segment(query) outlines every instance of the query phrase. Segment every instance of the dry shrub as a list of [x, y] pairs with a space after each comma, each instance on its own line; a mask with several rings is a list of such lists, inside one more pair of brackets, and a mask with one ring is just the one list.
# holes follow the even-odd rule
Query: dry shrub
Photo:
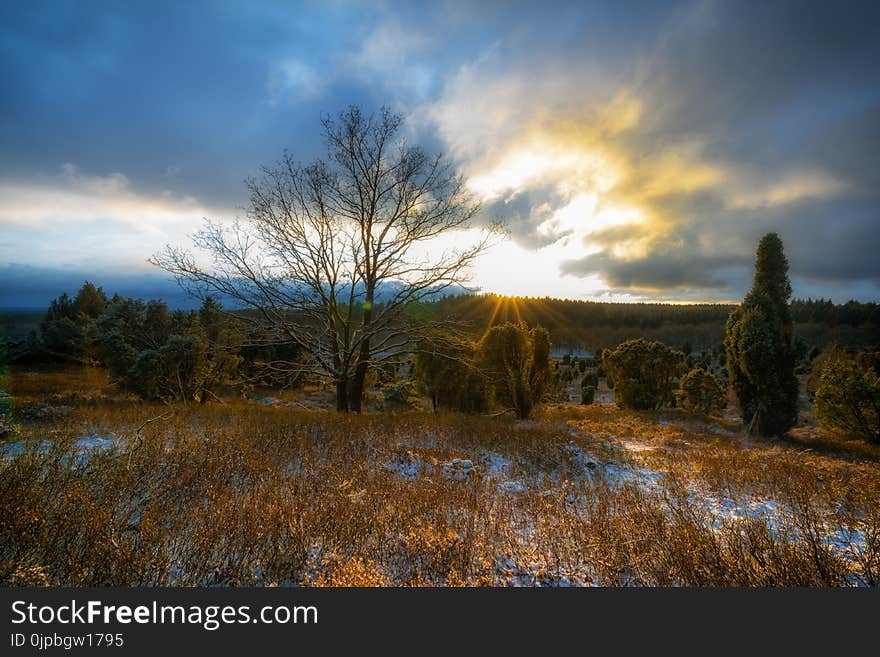
[[[134, 432], [146, 420], [166, 412], [167, 407], [112, 398], [108, 404], [81, 402], [69, 416], [26, 423], [21, 430], [30, 440], [22, 454], [0, 460], [0, 583], [7, 585], [317, 585], [324, 586], [572, 584], [671, 586], [788, 586], [877, 585], [880, 568], [880, 477], [874, 461], [809, 452], [778, 442], [747, 442], [676, 412], [626, 412], [602, 406], [547, 408], [533, 421], [416, 412], [347, 415], [228, 400], [223, 404], [175, 405], [171, 416]], [[738, 509], [761, 498], [773, 498], [776, 512], [732, 515], [705, 500], [727, 500]], [[455, 458], [473, 459], [477, 472], [461, 481], [445, 476], [442, 465]], [[663, 474], [652, 481], [613, 481], [611, 465], [631, 473], [646, 465]], [[114, 436], [114, 448], [83, 452], [76, 440], [83, 435]], [[506, 460], [504, 477], [491, 473], [484, 455]], [[649, 451], [628, 453], [615, 441], [624, 440], [645, 444]], [[590, 469], [579, 454], [587, 454], [598, 463]], [[513, 489], [504, 488], [505, 479], [521, 483]]]
[[309, 584], [318, 587], [377, 587], [388, 586], [390, 583], [388, 579], [381, 571], [375, 562], [358, 557], [346, 558], [341, 558], [334, 554], [324, 556], [319, 566], [317, 575], [308, 581]]

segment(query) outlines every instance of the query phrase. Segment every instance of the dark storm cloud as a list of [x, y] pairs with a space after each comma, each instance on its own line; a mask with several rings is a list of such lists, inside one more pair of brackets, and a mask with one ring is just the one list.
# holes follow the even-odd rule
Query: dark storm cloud
[[352, 76], [327, 74], [341, 64], [334, 59], [340, 52], [358, 47], [367, 30], [363, 25], [369, 7], [293, 6], [288, 3], [166, 3], [62, 2], [4, 3], [0, 12], [0, 128], [3, 138], [0, 166], [6, 175], [36, 176], [54, 172], [65, 162], [73, 162], [89, 173], [123, 172], [141, 189], [167, 189], [197, 197], [211, 206], [242, 200], [242, 179], [289, 147], [308, 160], [322, 151], [317, 129], [321, 112], [336, 111], [353, 102], [373, 106], [383, 101], [379, 90]]
[[[305, 160], [322, 154], [318, 120], [323, 112], [335, 112], [350, 104], [412, 106], [437, 93], [442, 76], [477, 54], [504, 31], [513, 30], [513, 41], [529, 23], [574, 36], [571, 21], [557, 20], [566, 16], [598, 19], [624, 27], [626, 13], [601, 7], [559, 7], [559, 14], [526, 4], [473, 7], [405, 3], [387, 8], [371, 3], [201, 2], [167, 3], [59, 2], [4, 3], [0, 10], [0, 125], [3, 138], [0, 166], [6, 175], [33, 176], [55, 172], [64, 162], [74, 162], [85, 171], [99, 173], [122, 171], [141, 188], [165, 189], [196, 196], [209, 205], [242, 201], [242, 179], [289, 147]], [[391, 53], [395, 40], [417, 52]], [[413, 82], [409, 89], [395, 85], [402, 79]], [[412, 34], [424, 34], [423, 48]]]
[[84, 282], [89, 281], [102, 288], [109, 297], [115, 294], [149, 300], [162, 300], [174, 308], [188, 309], [198, 306], [199, 302], [184, 292], [171, 277], [155, 272], [135, 272], [94, 268], [70, 268], [60, 269], [12, 263], [0, 267], [0, 280], [4, 281], [0, 289], [0, 308], [25, 309], [46, 309], [53, 299], [65, 292], [73, 297]]
[[648, 99], [648, 110], [636, 138], [643, 144], [662, 143], [681, 137], [700, 136], [706, 143], [706, 157], [728, 158], [767, 171], [794, 164], [819, 166], [854, 183], [871, 175], [876, 182], [876, 150], [868, 146], [880, 137], [880, 80], [875, 63], [880, 59], [880, 4], [871, 2], [830, 3], [826, 2], [706, 2], [671, 23], [652, 57], [643, 66], [634, 87]]
[[[802, 280], [842, 284], [859, 281], [880, 285], [880, 262], [875, 253], [876, 236], [880, 230], [880, 190], [876, 144], [880, 142], [880, 81], [875, 64], [880, 60], [880, 40], [877, 27], [880, 14], [877, 3], [708, 3], [672, 29], [643, 74], [640, 86], [656, 113], [648, 113], [641, 144], [697, 135], [705, 141], [704, 156], [751, 170], [746, 188], [785, 170], [820, 171], [842, 187], [828, 199], [813, 199], [805, 189], [803, 199], [733, 208], [709, 207], [699, 195], [683, 199], [672, 215], [682, 220], [682, 232], [702, 236], [705, 246], [664, 251], [662, 243], [644, 259], [623, 263], [612, 260], [604, 264], [611, 279], [625, 280], [626, 273], [639, 273], [642, 279], [668, 281], [670, 287], [693, 285], [699, 287], [717, 279], [712, 272], [751, 253], [758, 235], [774, 229], [783, 236], [794, 275]], [[732, 255], [711, 255], [722, 244]], [[679, 261], [680, 276], [669, 270]]]
[[784, 207], [726, 211], [718, 201], [704, 196], [700, 201], [681, 200], [681, 206], [693, 205], [694, 214], [702, 219], [678, 225], [672, 238], [653, 240], [649, 254], [634, 258], [616, 257], [609, 252], [613, 245], [641, 238], [638, 227], [622, 226], [591, 234], [590, 240], [607, 248], [599, 253], [563, 262], [561, 268], [562, 273], [583, 276], [600, 271], [613, 288], [672, 293], [692, 288], [705, 295], [714, 291], [727, 291], [727, 298], [735, 298], [746, 288], [753, 263], [755, 246], [761, 236], [771, 231], [778, 232], [783, 240], [793, 276], [804, 284], [796, 293], [806, 296], [815, 284], [827, 288], [837, 286], [842, 289], [831, 296], [844, 299], [849, 298], [845, 285], [855, 282], [863, 283], [852, 289], [873, 295], [880, 293], [880, 270], [877, 263], [877, 216], [875, 203], [862, 201], [838, 202], [801, 202]]
[[589, 256], [579, 261], [562, 263], [561, 271], [566, 274], [582, 274], [587, 272], [602, 271], [608, 284], [616, 288], [645, 291], [698, 287], [702, 289], [727, 287], [728, 282], [718, 278], [719, 269], [730, 264], [743, 265], [747, 262], [742, 258], [732, 256], [727, 258], [705, 258], [683, 249], [666, 252], [659, 250], [644, 258], [629, 260], [617, 259], [605, 253]]
[[[620, 174], [610, 189], [599, 192], [605, 204], [639, 208], [645, 219], [609, 230], [589, 231], [590, 216], [583, 215], [585, 247], [601, 247], [601, 251], [563, 261], [561, 272], [585, 277], [598, 274], [613, 287], [673, 291], [718, 289], [731, 296], [742, 294], [758, 237], [771, 229], [782, 233], [796, 280], [850, 286], [861, 293], [880, 284], [880, 259], [872, 256], [880, 226], [880, 170], [876, 146], [880, 141], [880, 81], [875, 64], [880, 60], [880, 6], [875, 3], [743, 2], [694, 2], [668, 10], [645, 40], [633, 43], [629, 69], [617, 62], [609, 79], [581, 72], [586, 47], [558, 38], [544, 46], [525, 67], [534, 83], [519, 94], [519, 117], [495, 119], [507, 124], [494, 135], [528, 134], [509, 150], [515, 152], [549, 140], [552, 152], [599, 153]], [[602, 97], [613, 98], [616, 89], [638, 107], [637, 118], [613, 131], [572, 130], [571, 125], [587, 126], [610, 119], [584, 109]], [[484, 87], [509, 104], [519, 71], [501, 66], [482, 77], [471, 72], [463, 89], [472, 92]], [[518, 205], [511, 231], [518, 243], [540, 249], [549, 237], [535, 234], [536, 220], [522, 204], [522, 189], [515, 189]], [[525, 184], [534, 199], [557, 186], [560, 181], [550, 175]], [[505, 160], [476, 156], [476, 170], [504, 170]], [[545, 82], [548, 73], [570, 80], [569, 88]], [[491, 87], [492, 78], [507, 75], [507, 84]], [[597, 187], [582, 183], [581, 191], [592, 193]], [[567, 187], [578, 186], [578, 180], [565, 180]]]

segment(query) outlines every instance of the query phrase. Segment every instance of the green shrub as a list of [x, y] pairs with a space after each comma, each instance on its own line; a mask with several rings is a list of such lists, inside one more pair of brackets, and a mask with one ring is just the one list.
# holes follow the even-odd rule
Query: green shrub
[[405, 405], [410, 405], [414, 403], [418, 396], [415, 384], [411, 379], [397, 382], [384, 384], [381, 388], [383, 398], [386, 403]]
[[682, 368], [683, 354], [658, 341], [650, 342], [644, 339], [635, 339], [623, 343], [614, 350], [603, 354], [603, 365], [610, 378], [614, 380], [615, 400], [618, 406], [634, 409], [654, 409], [674, 403], [674, 382]]
[[233, 380], [242, 361], [237, 349], [242, 340], [226, 317], [221, 318], [219, 305], [207, 298], [200, 313], [176, 311], [169, 313], [165, 303], [153, 301], [146, 304], [138, 300], [115, 298], [91, 328], [92, 340], [98, 354], [110, 372], [113, 381], [146, 399], [206, 400], [218, 386], [227, 384]]
[[160, 382], [163, 377], [163, 367], [162, 356], [157, 350], [144, 350], [134, 355], [134, 361], [126, 373], [123, 382], [128, 389], [146, 399], [158, 399], [161, 395], [161, 389]]
[[477, 347], [473, 343], [450, 336], [441, 335], [423, 341], [418, 347], [415, 357], [413, 373], [417, 381], [422, 384], [431, 401], [433, 409], [444, 408], [470, 413], [488, 411], [491, 398], [489, 381], [477, 368]]
[[806, 384], [806, 390], [807, 396], [810, 402], [814, 402], [817, 391], [819, 387], [822, 371], [828, 360], [841, 348], [833, 344], [827, 347], [823, 350], [813, 359], [807, 379]]
[[844, 433], [874, 443], [880, 443], [880, 378], [873, 362], [876, 358], [869, 354], [855, 357], [839, 348], [832, 351], [823, 363], [815, 396], [814, 410], [820, 425], [826, 430]]
[[91, 351], [88, 336], [91, 323], [105, 310], [108, 302], [103, 290], [86, 281], [73, 300], [65, 293], [52, 301], [40, 328], [42, 351], [54, 361], [93, 361], [95, 356]]
[[581, 404], [585, 405], [589, 405], [593, 403], [596, 389], [595, 386], [590, 385], [586, 385], [581, 387]]
[[609, 389], [614, 389], [614, 382], [610, 372], [605, 365], [606, 360], [613, 351], [610, 349], [603, 349], [600, 354], [599, 359], [599, 366], [597, 372], [597, 376], [606, 378], [606, 384]]
[[716, 376], [702, 368], [694, 368], [681, 379], [678, 397], [683, 407], [707, 415], [722, 411], [726, 404], [724, 391]]
[[529, 328], [525, 323], [505, 323], [491, 328], [480, 343], [480, 364], [493, 383], [498, 400], [511, 407], [520, 419], [528, 418], [534, 406], [541, 401], [551, 374], [550, 347], [549, 333], [542, 327]]

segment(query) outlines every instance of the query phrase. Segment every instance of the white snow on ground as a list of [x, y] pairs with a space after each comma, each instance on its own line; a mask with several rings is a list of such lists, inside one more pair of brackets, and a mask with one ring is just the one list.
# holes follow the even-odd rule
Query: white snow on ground
[[[824, 538], [827, 544], [838, 554], [851, 563], [864, 562], [870, 550], [864, 532], [857, 529], [838, 527]], [[865, 581], [862, 576], [851, 574], [849, 578], [849, 583], [854, 586], [876, 586], [876, 582]]]
[[459, 481], [473, 481], [478, 472], [470, 459], [460, 459], [456, 458], [449, 462], [443, 464], [442, 471], [447, 479], [453, 479]]
[[573, 443], [567, 443], [564, 447], [573, 462], [579, 466], [588, 470], [594, 470], [598, 465], [596, 461], [585, 453], [582, 448]]
[[527, 483], [521, 479], [513, 477], [514, 465], [511, 459], [495, 451], [487, 450], [482, 452], [478, 458], [478, 471], [484, 476], [498, 482], [498, 490], [504, 493], [515, 495], [525, 493], [529, 488]]
[[410, 451], [405, 452], [407, 453], [395, 454], [392, 459], [383, 463], [382, 466], [385, 470], [409, 480], [413, 480], [419, 477], [423, 472], [427, 472], [431, 470], [432, 466], [419, 458]]
[[766, 520], [771, 528], [776, 526], [779, 517], [781, 513], [778, 503], [774, 499], [750, 495], [740, 499], [736, 499], [691, 487], [690, 492], [690, 500], [708, 510], [719, 519], [729, 520], [754, 518]]
[[[696, 482], [689, 482], [688, 501], [711, 514], [715, 519], [715, 525], [719, 526], [724, 522], [749, 519], [764, 520], [771, 532], [790, 531], [798, 531], [786, 518], [786, 509], [776, 500], [770, 497], [746, 493], [735, 498], [712, 491]], [[861, 558], [867, 548], [865, 534], [858, 529], [845, 528], [831, 524], [826, 526], [826, 532], [822, 539], [825, 544], [831, 547], [842, 557], [852, 562]], [[606, 464], [606, 472], [609, 468], [619, 482], [631, 481], [643, 487], [657, 486], [663, 473], [646, 468], [623, 468], [616, 464]], [[635, 453], [646, 451], [641, 444], [624, 441], [618, 441], [628, 452]], [[710, 431], [727, 435], [734, 433], [714, 424]], [[860, 585], [859, 581], [853, 581], [853, 585]]]
[[499, 489], [507, 493], [517, 494], [526, 492], [527, 488], [526, 484], [519, 480], [510, 480], [500, 483]]
[[[732, 497], [718, 494], [690, 481], [688, 501], [710, 512], [720, 520], [741, 519], [749, 517], [766, 519], [772, 528], [775, 523], [781, 512], [778, 503], [771, 498], [749, 495], [736, 499]], [[611, 474], [611, 480], [615, 483], [634, 483], [645, 489], [657, 489], [664, 473], [645, 467], [621, 467], [620, 463], [608, 463], [605, 470]], [[622, 439], [615, 442], [628, 452], [634, 454], [657, 450], [656, 446], [632, 440]]]
[[590, 586], [592, 582], [586, 566], [580, 571], [563, 575], [559, 575], [550, 571], [547, 565], [539, 562], [528, 564], [522, 564], [509, 557], [503, 557], [496, 563], [496, 573], [509, 587], [533, 587], [538, 586], [561, 587], [581, 587]]
[[[0, 456], [4, 459], [12, 459], [24, 453], [29, 442], [20, 440], [7, 442], [0, 445]], [[36, 451], [41, 452], [45, 452], [49, 450], [52, 443], [48, 440], [41, 440], [36, 446]]]
[[863, 531], [839, 527], [828, 535], [827, 539], [830, 545], [841, 552], [853, 552], [851, 551], [862, 552], [867, 548], [866, 538]]
[[[499, 491], [512, 494], [524, 493], [529, 487], [523, 480], [511, 478], [514, 467], [511, 459], [495, 451], [486, 450], [479, 452], [474, 459], [454, 458], [438, 466], [446, 478], [459, 481], [471, 480], [476, 476], [497, 482]], [[435, 459], [427, 459], [409, 450], [402, 453], [396, 453], [382, 463], [382, 468], [405, 479], [414, 480], [423, 475], [433, 473], [438, 465]]]
[[513, 465], [510, 459], [496, 452], [487, 450], [482, 453], [478, 459], [478, 463], [482, 468], [482, 473], [495, 477], [509, 476]]
[[78, 450], [90, 450], [97, 449], [103, 451], [110, 449], [114, 445], [114, 441], [111, 437], [93, 435], [89, 436], [84, 436], [76, 440], [75, 444]]
[[[89, 452], [95, 450], [106, 451], [114, 445], [114, 439], [108, 436], [86, 435], [75, 440], [74, 445], [76, 451], [87, 460]], [[34, 445], [33, 441], [20, 440], [3, 443], [0, 447], [0, 459], [11, 459], [21, 455], [27, 450], [29, 446]], [[52, 440], [44, 439], [35, 444], [36, 451], [42, 453], [48, 452], [52, 445]]]
[[665, 473], [661, 471], [655, 471], [648, 468], [635, 466], [612, 460], [595, 459], [577, 445], [570, 443], [564, 447], [571, 458], [572, 462], [581, 468], [583, 476], [593, 482], [596, 477], [600, 477], [606, 482], [615, 486], [620, 486], [626, 484], [633, 484], [645, 490], [653, 490], [657, 488], [661, 479]]
[[[390, 454], [380, 461], [380, 467], [394, 475], [410, 481], [440, 473], [454, 485], [471, 485], [478, 481], [491, 482], [493, 493], [502, 496], [537, 493], [550, 497], [564, 494], [567, 505], [586, 504], [588, 492], [580, 486], [566, 487], [562, 480], [567, 479], [572, 483], [602, 481], [612, 486], [634, 485], [647, 492], [663, 491], [666, 472], [642, 465], [638, 456], [661, 447], [630, 439], [608, 438], [595, 455], [574, 440], [562, 446], [563, 461], [557, 466], [533, 470], [494, 450], [477, 450], [440, 461], [434, 457], [411, 450]], [[535, 543], [531, 535], [535, 529], [527, 518], [521, 518], [522, 525], [515, 528], [518, 546], [512, 553], [499, 555], [495, 568], [499, 583], [515, 586], [581, 586], [597, 584], [588, 564], [569, 564], [563, 575], [532, 547]], [[722, 494], [696, 482], [688, 482], [687, 502], [708, 513], [718, 528], [725, 522], [751, 518], [764, 520], [772, 531], [791, 531], [785, 520], [786, 509], [774, 499], [745, 492]], [[855, 560], [865, 548], [865, 541], [858, 531], [850, 532], [832, 525], [825, 540], [848, 559]], [[430, 449], [435, 443], [434, 436], [426, 436], [425, 448]], [[583, 434], [572, 430], [572, 439], [583, 438]], [[101, 447], [111, 442], [96, 441], [94, 445]]]
[[665, 476], [665, 472], [652, 470], [644, 467], [634, 467], [628, 466], [612, 461], [607, 461], [602, 464], [600, 473], [609, 484], [620, 486], [627, 484], [633, 484], [647, 491], [655, 490], [659, 487], [661, 479]]
[[634, 453], [638, 453], [657, 450], [656, 446], [633, 440], [622, 439], [617, 442], [627, 451]]

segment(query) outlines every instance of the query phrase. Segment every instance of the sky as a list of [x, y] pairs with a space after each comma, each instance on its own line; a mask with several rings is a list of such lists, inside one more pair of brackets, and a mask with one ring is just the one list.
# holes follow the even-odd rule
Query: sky
[[86, 277], [114, 292], [176, 301], [181, 292], [146, 260], [166, 244], [186, 247], [205, 217], [224, 222], [244, 214], [247, 201], [244, 180], [287, 150], [304, 163], [324, 154], [319, 121], [354, 104], [372, 112], [385, 104], [406, 117], [407, 140], [450, 158], [483, 206], [478, 222], [504, 221], [509, 235], [481, 258], [472, 271], [472, 287], [502, 294], [624, 301], [738, 301], [750, 285], [756, 242], [767, 231], [777, 231], [784, 241], [796, 297], [877, 300], [880, 291], [880, 4], [845, 2], [652, 1], [574, 2], [229, 2], [82, 2], [19, 0], [0, 3], [0, 307], [43, 307], [62, 290], [73, 292]]

